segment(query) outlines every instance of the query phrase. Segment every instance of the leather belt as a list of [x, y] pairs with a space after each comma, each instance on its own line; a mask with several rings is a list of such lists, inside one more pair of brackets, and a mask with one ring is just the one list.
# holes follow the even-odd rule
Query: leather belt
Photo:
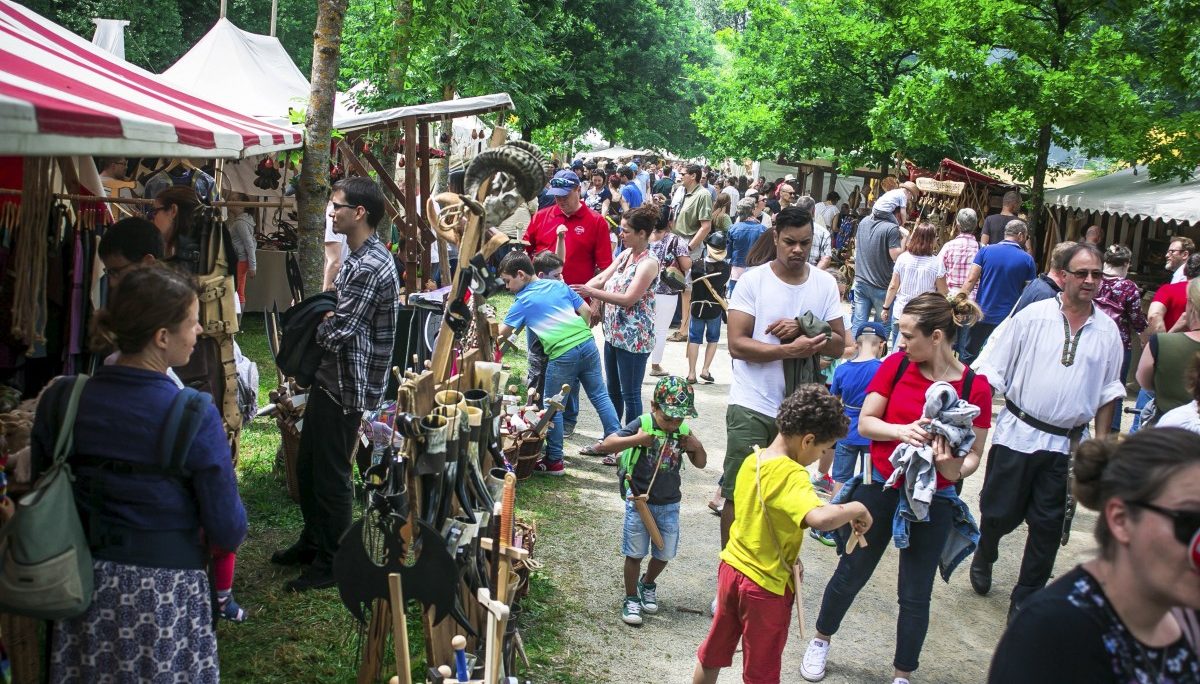
[[1047, 433], [1076, 440], [1080, 438], [1088, 425], [1086, 422], [1071, 428], [1060, 427], [1045, 422], [1027, 413], [1006, 396], [1005, 401], [1006, 409], [1021, 421], [1034, 428]]

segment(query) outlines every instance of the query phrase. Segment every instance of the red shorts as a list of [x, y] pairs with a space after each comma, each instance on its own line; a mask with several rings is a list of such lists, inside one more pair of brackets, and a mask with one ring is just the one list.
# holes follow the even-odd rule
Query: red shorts
[[699, 648], [697, 656], [701, 665], [707, 669], [730, 667], [740, 638], [743, 652], [743, 681], [747, 684], [779, 684], [781, 675], [781, 658], [786, 643], [793, 607], [793, 591], [787, 590], [784, 596], [777, 595], [763, 588], [724, 561], [719, 564], [717, 606], [708, 635]]

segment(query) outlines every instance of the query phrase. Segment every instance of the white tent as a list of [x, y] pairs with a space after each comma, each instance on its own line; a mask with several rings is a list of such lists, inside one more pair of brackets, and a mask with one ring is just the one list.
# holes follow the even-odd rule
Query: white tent
[[1115, 214], [1200, 224], [1200, 168], [1184, 183], [1173, 180], [1153, 183], [1145, 166], [1135, 168], [1123, 170], [1089, 181], [1070, 186], [1058, 191], [1049, 190], [1046, 194], [1046, 205], [1067, 207], [1078, 210], [1104, 212]]
[[[201, 96], [214, 103], [261, 119], [287, 123], [288, 107], [301, 108], [306, 107], [310, 92], [310, 83], [296, 66], [277, 38], [244, 31], [222, 17], [204, 37], [162, 75], [165, 79], [182, 89]], [[352, 113], [343, 102], [340, 93], [334, 105], [334, 121]]]
[[610, 159], [615, 160], [630, 158], [638, 156], [660, 156], [652, 150], [643, 150], [631, 149], [620, 146], [615, 146], [609, 148], [580, 153], [585, 157]]

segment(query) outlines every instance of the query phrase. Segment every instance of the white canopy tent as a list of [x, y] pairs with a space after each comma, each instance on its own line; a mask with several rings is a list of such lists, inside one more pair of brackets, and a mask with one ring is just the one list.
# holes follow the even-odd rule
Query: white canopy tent
[[1173, 180], [1155, 183], [1151, 181], [1146, 167], [1135, 167], [1120, 171], [1056, 191], [1046, 191], [1046, 204], [1081, 210], [1181, 222], [1200, 223], [1200, 168], [1184, 183]]
[[[278, 123], [288, 123], [288, 108], [305, 108], [310, 94], [310, 83], [296, 66], [277, 38], [244, 31], [222, 17], [198, 43], [162, 74], [163, 78], [181, 89], [201, 96], [216, 104], [262, 119]], [[334, 121], [352, 114], [344, 95], [339, 94], [334, 105]]]
[[651, 150], [645, 150], [631, 149], [620, 146], [614, 146], [608, 148], [582, 153], [583, 157], [602, 158], [616, 160], [641, 156], [660, 156], [658, 153]]

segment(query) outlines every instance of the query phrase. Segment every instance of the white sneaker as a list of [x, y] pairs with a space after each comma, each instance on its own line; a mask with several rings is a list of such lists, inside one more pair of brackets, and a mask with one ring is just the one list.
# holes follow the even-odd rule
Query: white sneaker
[[819, 682], [824, 678], [826, 669], [826, 661], [830, 646], [829, 642], [814, 638], [808, 646], [805, 652], [801, 668], [801, 674], [804, 679], [810, 682]]
[[910, 681], [906, 678], [897, 677], [893, 679], [892, 684], [910, 684]]
[[715, 596], [711, 603], [710, 610], [710, 616], [714, 616], [717, 609], [717, 599]]

